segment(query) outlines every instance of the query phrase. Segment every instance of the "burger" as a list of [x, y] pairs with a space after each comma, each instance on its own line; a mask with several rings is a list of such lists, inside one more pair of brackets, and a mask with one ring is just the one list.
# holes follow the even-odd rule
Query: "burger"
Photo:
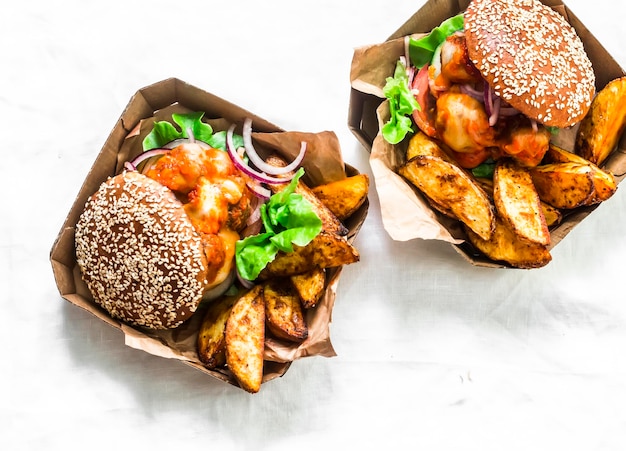
[[191, 317], [202, 300], [222, 294], [232, 281], [235, 244], [250, 214], [252, 199], [251, 192], [225, 152], [193, 143], [182, 143], [169, 150], [142, 172], [135, 170], [126, 170], [102, 183], [97, 192], [90, 197], [76, 226], [75, 238], [77, 261], [85, 281], [96, 301], [114, 317], [135, 325], [158, 329], [175, 327]]
[[[166, 121], [156, 123], [153, 129], [144, 139], [144, 152], [125, 164], [122, 172], [106, 180], [88, 200], [75, 228], [75, 246], [78, 268], [95, 301], [114, 318], [130, 324], [150, 329], [172, 329], [191, 318], [201, 302], [211, 300], [224, 294], [236, 281], [235, 255], [237, 243], [248, 230], [258, 230], [260, 206], [269, 198], [269, 190], [263, 187], [261, 181], [277, 182], [275, 177], [266, 176], [247, 165], [235, 150], [247, 148], [251, 155], [251, 121], [246, 121], [244, 137], [233, 133], [234, 125], [226, 132], [214, 133], [209, 125], [201, 121], [202, 113], [191, 113], [186, 115], [172, 115], [180, 130]], [[300, 155], [287, 170], [291, 170], [302, 160], [305, 149], [304, 145]], [[286, 176], [279, 179], [280, 183], [287, 183], [291, 180]]]
[[442, 143], [462, 167], [473, 169], [488, 161], [508, 156], [522, 166], [531, 167], [539, 164], [548, 148], [552, 133], [578, 123], [587, 113], [595, 92], [595, 74], [581, 40], [571, 25], [557, 12], [537, 0], [472, 0], [464, 12], [447, 20], [422, 38], [407, 37], [405, 54], [398, 62], [394, 77], [389, 77], [384, 91], [390, 101], [391, 119], [382, 129], [383, 138], [395, 145], [417, 126], [420, 131]]

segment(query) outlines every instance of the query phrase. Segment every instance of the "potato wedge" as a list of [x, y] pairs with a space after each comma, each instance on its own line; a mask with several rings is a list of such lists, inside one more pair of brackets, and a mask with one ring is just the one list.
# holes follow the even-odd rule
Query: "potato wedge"
[[[549, 205], [542, 201], [540, 203], [544, 217], [545, 217], [547, 227], [551, 227], [557, 225], [562, 221], [563, 215], [560, 210], [553, 207]], [[483, 189], [490, 198], [493, 198], [493, 181], [492, 179], [477, 177], [475, 180]]]
[[417, 131], [411, 138], [406, 152], [406, 160], [408, 161], [417, 156], [433, 156], [441, 158], [447, 161], [451, 161], [450, 157], [445, 152], [436, 141], [429, 137], [421, 131]]
[[558, 209], [549, 205], [542, 201], [541, 202], [541, 206], [543, 214], [545, 218], [547, 227], [552, 227], [557, 225], [561, 223], [563, 216], [562, 212]]
[[275, 259], [266, 266], [261, 272], [258, 277], [259, 280], [266, 280], [275, 277], [286, 277], [305, 273], [316, 268], [326, 268], [335, 267], [358, 262], [361, 257], [355, 247], [351, 245], [345, 237], [322, 230], [308, 245], [303, 247], [294, 245], [294, 251], [290, 253], [279, 252]]
[[251, 393], [259, 392], [262, 381], [265, 332], [265, 309], [262, 285], [257, 285], [237, 299], [233, 306], [225, 327], [226, 361], [228, 367], [241, 387]]
[[553, 163], [565, 163], [569, 162], [590, 165], [593, 170], [593, 181], [595, 189], [595, 193], [590, 199], [586, 201], [585, 205], [589, 205], [601, 202], [611, 197], [617, 191], [617, 183], [612, 173], [603, 170], [595, 164], [576, 154], [567, 151], [551, 143], [545, 157], [546, 160]]
[[594, 196], [595, 190], [593, 179], [593, 169], [588, 165], [568, 162], [566, 163], [553, 163], [539, 166], [529, 169], [533, 182], [541, 200], [556, 208], [563, 209], [571, 209], [583, 205]]
[[[302, 195], [306, 200], [310, 202], [315, 212], [322, 221], [322, 229], [330, 233], [341, 235], [347, 235], [348, 230], [335, 215], [313, 192], [302, 180], [299, 180], [295, 192]], [[281, 158], [275, 155], [268, 157], [265, 161], [269, 164], [279, 167], [284, 167], [287, 163]], [[287, 186], [282, 184], [272, 184], [269, 189], [274, 193], [280, 192]]]
[[601, 165], [615, 148], [626, 126], [626, 76], [612, 80], [593, 99], [589, 111], [581, 122], [576, 136], [575, 149], [577, 154], [597, 165]]
[[550, 142], [548, 149], [545, 154], [543, 162], [546, 163], [568, 163], [568, 162], [580, 164], [586, 164], [590, 163], [588, 160], [572, 152], [570, 152]]
[[367, 198], [369, 189], [369, 178], [367, 174], [362, 173], [352, 176], [340, 180], [312, 188], [312, 192], [321, 200], [340, 221], [347, 219], [364, 203]]
[[550, 243], [550, 235], [538, 195], [529, 172], [524, 168], [508, 160], [501, 160], [496, 166], [494, 174], [494, 187], [493, 196], [496, 209], [499, 215], [516, 234], [523, 238], [535, 243], [546, 245]]
[[302, 274], [291, 276], [290, 279], [300, 299], [303, 308], [307, 309], [315, 307], [324, 292], [325, 285], [326, 271], [322, 268], [317, 267], [307, 272]]
[[526, 269], [542, 267], [548, 264], [552, 258], [550, 253], [546, 246], [528, 241], [521, 238], [512, 231], [502, 219], [497, 218], [494, 232], [488, 240], [483, 239], [466, 226], [466, 231], [470, 242], [473, 246], [492, 260], [505, 262], [516, 268]]
[[456, 218], [465, 224], [484, 239], [488, 239], [493, 231], [495, 214], [493, 207], [488, 197], [475, 181], [461, 168], [441, 158], [433, 156], [416, 156], [399, 168], [399, 173], [432, 200], [453, 213]]
[[594, 194], [584, 205], [589, 205], [605, 201], [615, 193], [617, 189], [617, 183], [612, 173], [602, 170], [598, 168], [593, 171]]
[[225, 296], [210, 303], [204, 315], [202, 323], [199, 330], [197, 341], [197, 350], [200, 361], [208, 368], [212, 369], [223, 366], [226, 362], [225, 353], [225, 330], [227, 321], [236, 298], [232, 296]]
[[263, 296], [265, 303], [265, 311], [266, 325], [269, 331], [277, 338], [299, 343], [308, 337], [308, 328], [304, 317], [300, 300], [297, 293], [289, 280], [285, 278], [280, 279], [273, 279], [265, 284], [264, 283]]
[[[428, 156], [437, 157], [452, 164], [456, 164], [454, 162], [435, 140], [418, 130], [411, 138], [406, 153], [406, 162], [417, 156]], [[424, 193], [422, 193], [431, 207], [447, 217], [453, 218], [457, 219], [455, 213], [448, 207], [438, 202], [434, 199], [429, 197]]]

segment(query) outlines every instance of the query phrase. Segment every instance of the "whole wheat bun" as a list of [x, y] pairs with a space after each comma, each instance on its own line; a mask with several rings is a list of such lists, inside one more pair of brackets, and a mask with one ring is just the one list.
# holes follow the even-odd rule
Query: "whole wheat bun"
[[470, 59], [494, 90], [497, 95], [527, 116], [549, 126], [566, 127], [579, 122], [587, 113], [595, 92], [595, 74], [582, 42], [571, 25], [560, 14], [537, 0], [472, 0], [465, 13], [465, 32]]
[[200, 302], [207, 287], [207, 261], [202, 240], [173, 192], [159, 183], [137, 172], [130, 171], [122, 173], [103, 182], [97, 192], [90, 197], [76, 226], [75, 235], [76, 257], [83, 279], [92, 293], [95, 301], [116, 318], [134, 325], [155, 329], [173, 328], [190, 318]]

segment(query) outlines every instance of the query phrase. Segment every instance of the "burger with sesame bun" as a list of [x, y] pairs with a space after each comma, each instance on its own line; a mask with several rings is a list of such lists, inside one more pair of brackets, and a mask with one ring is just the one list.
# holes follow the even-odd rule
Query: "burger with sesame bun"
[[406, 37], [405, 54], [398, 60], [394, 77], [388, 78], [384, 91], [390, 101], [391, 119], [381, 130], [384, 138], [392, 144], [398, 143], [417, 128], [430, 137], [439, 140], [463, 167], [480, 172], [485, 163], [493, 168], [493, 161], [503, 157], [510, 157], [522, 166], [531, 167], [539, 164], [548, 148], [552, 132], [575, 125], [586, 115], [595, 92], [595, 74], [582, 42], [571, 25], [558, 13], [538, 0], [472, 0], [464, 12], [447, 20], [422, 38]]
[[[224, 294], [237, 280], [235, 257], [237, 243], [260, 223], [260, 207], [271, 195], [261, 182], [288, 183], [295, 177], [281, 176], [280, 180], [248, 166], [234, 149], [245, 148], [252, 152], [250, 141], [251, 121], [246, 120], [243, 136], [234, 134], [233, 130], [214, 133], [210, 125], [201, 121], [203, 113], [172, 114], [176, 126], [166, 121], [156, 122], [152, 130], [143, 140], [144, 152], [131, 161], [126, 162], [123, 172], [107, 179], [88, 200], [76, 225], [75, 234], [76, 257], [81, 274], [95, 301], [115, 318], [133, 325], [154, 329], [168, 329], [177, 327], [190, 318], [203, 300], [211, 300]], [[303, 160], [305, 149], [304, 144], [300, 154], [286, 169], [291, 172]]]

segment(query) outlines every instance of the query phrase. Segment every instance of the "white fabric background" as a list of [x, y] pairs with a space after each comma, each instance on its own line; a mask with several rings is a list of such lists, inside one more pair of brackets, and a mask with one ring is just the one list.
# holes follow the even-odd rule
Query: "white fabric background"
[[[140, 88], [173, 75], [231, 101], [287, 129], [307, 131], [335, 130], [347, 162], [368, 173], [368, 155], [347, 128], [350, 63], [354, 47], [383, 41], [423, 4], [421, 0], [285, 1], [79, 1], [49, 2], [41, 0], [18, 2], [0, 16], [0, 119], [3, 141], [0, 187], [0, 289], [2, 358], [0, 362], [0, 447], [7, 450], [74, 449], [118, 442], [160, 450], [168, 447], [236, 450], [347, 449], [582, 450], [622, 450], [626, 439], [626, 308], [624, 284], [626, 245], [626, 194], [621, 190], [575, 229], [553, 252], [554, 262], [542, 269], [527, 271], [483, 269], [469, 265], [447, 244], [426, 241], [392, 242], [382, 228], [376, 191], [372, 188], [370, 214], [356, 242], [363, 261], [344, 270], [330, 332], [338, 357], [297, 360], [284, 377], [266, 384], [253, 396], [183, 365], [126, 347], [121, 333], [61, 299], [57, 292], [48, 258], [52, 243], [94, 158], [131, 96]], [[622, 65], [626, 67], [625, 3], [606, 0], [569, 0], [567, 4]]]

